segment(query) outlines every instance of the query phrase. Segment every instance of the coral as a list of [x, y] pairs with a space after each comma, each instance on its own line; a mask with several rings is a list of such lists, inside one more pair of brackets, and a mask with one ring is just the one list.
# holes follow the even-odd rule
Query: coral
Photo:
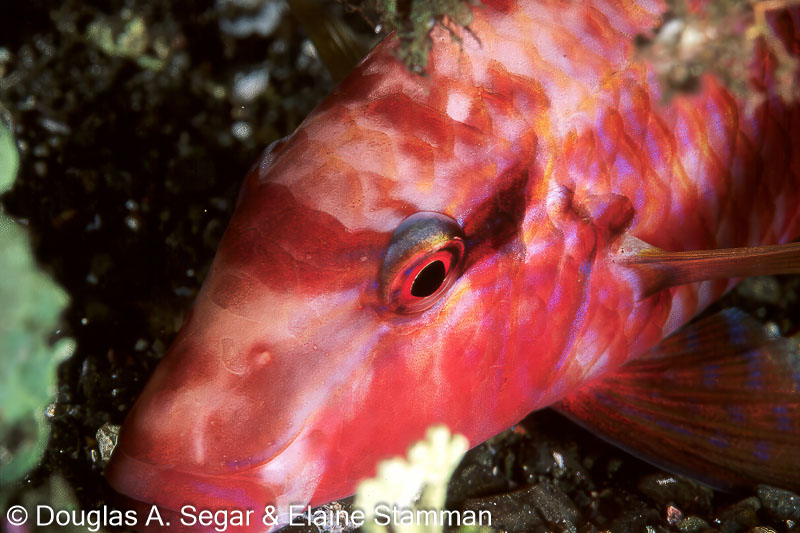
[[[384, 461], [379, 465], [376, 477], [362, 482], [358, 487], [354, 507], [363, 510], [366, 516], [364, 528], [368, 533], [377, 533], [387, 531], [386, 527], [378, 524], [375, 520], [375, 510], [380, 504], [402, 509], [439, 510], [444, 508], [448, 482], [454, 470], [469, 447], [467, 439], [461, 435], [452, 435], [445, 426], [435, 426], [428, 430], [425, 440], [418, 442], [409, 449], [408, 459], [396, 458]], [[441, 526], [430, 526], [420, 523], [407, 524], [393, 524], [393, 530], [397, 533], [417, 533], [441, 531]]]

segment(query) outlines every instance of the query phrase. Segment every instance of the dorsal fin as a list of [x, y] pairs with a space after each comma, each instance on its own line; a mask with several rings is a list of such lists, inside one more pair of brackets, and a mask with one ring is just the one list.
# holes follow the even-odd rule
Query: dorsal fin
[[793, 242], [779, 245], [692, 251], [668, 252], [649, 245], [627, 234], [621, 241], [614, 259], [615, 263], [633, 269], [641, 280], [640, 291], [640, 298], [645, 298], [663, 289], [689, 283], [716, 279], [735, 278], [760, 275], [793, 274], [800, 273], [800, 242]]
[[289, 0], [290, 7], [295, 17], [300, 21], [314, 45], [321, 60], [335, 82], [341, 81], [365, 56], [370, 48], [356, 34], [350, 26], [332, 10], [333, 3], [320, 0]]
[[587, 385], [558, 405], [559, 410], [608, 440], [657, 465], [698, 478], [718, 487], [728, 489], [766, 483], [794, 490], [800, 489], [800, 356], [796, 342], [769, 333], [757, 322], [739, 310], [730, 309], [685, 327], [665, 340], [645, 357], [627, 364], [614, 374]]

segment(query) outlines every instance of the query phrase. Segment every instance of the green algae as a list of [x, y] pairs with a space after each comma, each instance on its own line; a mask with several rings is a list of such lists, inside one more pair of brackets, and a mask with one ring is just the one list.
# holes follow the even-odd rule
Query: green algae
[[[47, 275], [38, 268], [33, 257], [27, 232], [11, 218], [0, 212], [0, 296], [0, 504], [6, 499], [6, 490], [38, 463], [49, 439], [49, 425], [45, 414], [47, 406], [54, 396], [56, 379], [56, 365], [73, 352], [74, 344], [71, 339], [61, 339], [53, 343], [49, 341], [56, 329], [59, 318], [68, 301], [66, 293]], [[0, 193], [11, 188], [17, 172], [19, 156], [10, 130], [0, 122]]]
[[321, 0], [288, 0], [293, 13], [302, 23], [335, 81], [339, 80], [349, 73], [376, 41], [374, 36], [393, 33], [397, 41], [395, 55], [413, 72], [424, 76], [433, 42], [430, 35], [437, 26], [445, 28], [456, 41], [460, 41], [455, 29], [468, 27], [473, 17], [472, 7], [481, 7], [480, 0], [337, 0], [346, 13], [358, 13], [368, 26], [372, 36], [359, 35], [346, 23], [331, 12], [332, 3]]
[[[161, 39], [151, 39], [144, 17], [140, 16], [134, 16], [128, 11], [124, 11], [121, 17], [121, 21], [108, 17], [100, 17], [89, 25], [86, 32], [86, 38], [109, 56], [133, 59], [142, 68], [154, 71], [162, 70], [169, 52], [169, 47]], [[120, 32], [115, 32], [115, 24], [124, 23], [123, 27]], [[155, 54], [148, 54], [147, 50], [152, 47]]]
[[10, 189], [16, 176], [19, 165], [19, 155], [16, 149], [13, 136], [9, 128], [0, 121], [0, 195]]
[[388, 0], [376, 0], [376, 8], [383, 24], [388, 31], [394, 31], [399, 41], [399, 45], [396, 51], [397, 56], [412, 71], [424, 74], [432, 44], [430, 33], [437, 24], [449, 29], [452, 24], [466, 28], [472, 21], [471, 7], [475, 2], [460, 0], [412, 0], [408, 1]]

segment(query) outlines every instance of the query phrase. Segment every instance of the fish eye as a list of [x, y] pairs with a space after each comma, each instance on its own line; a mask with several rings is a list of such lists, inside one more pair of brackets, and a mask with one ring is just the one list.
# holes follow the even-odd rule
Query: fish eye
[[413, 281], [410, 292], [412, 296], [423, 298], [434, 294], [444, 282], [447, 274], [447, 270], [442, 261], [438, 259], [428, 263], [418, 274]]
[[393, 234], [380, 273], [381, 294], [388, 307], [398, 313], [409, 314], [424, 311], [436, 303], [461, 273], [465, 248], [462, 229], [455, 220], [443, 214], [430, 212], [419, 212], [403, 220]]

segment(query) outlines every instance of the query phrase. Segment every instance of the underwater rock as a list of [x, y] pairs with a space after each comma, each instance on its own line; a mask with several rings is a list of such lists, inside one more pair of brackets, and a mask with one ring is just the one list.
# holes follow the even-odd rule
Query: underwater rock
[[796, 523], [800, 521], [800, 496], [793, 492], [786, 490], [764, 485], [760, 485], [757, 490], [758, 496], [768, 514], [774, 519], [783, 521], [790, 520]]
[[530, 495], [531, 488], [520, 489], [520, 490], [482, 498], [475, 498], [467, 500], [462, 507], [462, 511], [471, 510], [477, 513], [484, 510], [490, 511], [492, 518], [492, 526], [503, 530], [512, 531], [533, 530], [545, 527], [545, 522], [536, 510]]
[[492, 513], [493, 521], [493, 527], [511, 531], [518, 531], [541, 528], [547, 525], [558, 531], [577, 531], [577, 523], [580, 517], [580, 513], [568, 496], [552, 483], [543, 482], [536, 485], [494, 496], [470, 499], [465, 502], [463, 508], [475, 511], [487, 510]]
[[724, 533], [740, 533], [754, 527], [758, 524], [758, 518], [757, 513], [763, 506], [757, 497], [749, 497], [738, 502], [722, 512], [719, 518], [721, 525], [721, 531]]
[[713, 492], [706, 487], [682, 477], [665, 473], [659, 473], [646, 476], [640, 482], [638, 486], [639, 490], [660, 505], [674, 504], [685, 513], [707, 515], [712, 509]]

